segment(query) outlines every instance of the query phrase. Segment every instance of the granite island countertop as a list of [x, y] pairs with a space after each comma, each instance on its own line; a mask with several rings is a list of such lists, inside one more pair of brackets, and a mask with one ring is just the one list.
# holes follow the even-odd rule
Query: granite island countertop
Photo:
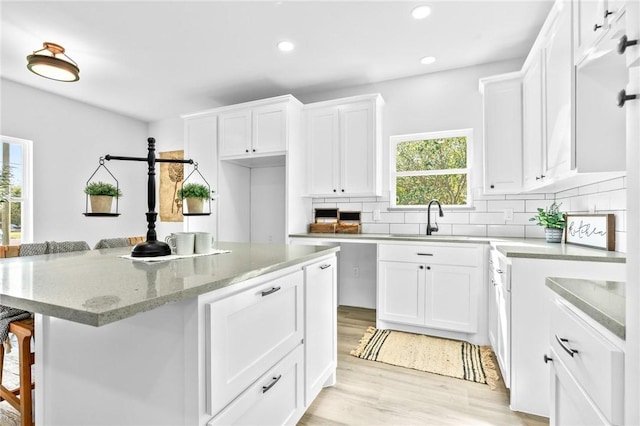
[[169, 303], [189, 298], [230, 286], [234, 284], [337, 252], [338, 246], [312, 246], [298, 245], [234, 243], [218, 242], [214, 248], [221, 250], [232, 250], [228, 253], [156, 262], [145, 262], [120, 257], [131, 253], [131, 247], [4, 259], [0, 260], [0, 304], [89, 325], [102, 326]]
[[546, 286], [582, 311], [591, 318], [622, 339], [625, 339], [626, 331], [625, 283], [624, 282], [548, 277], [546, 281]]
[[461, 243], [474, 244], [490, 244], [507, 257], [514, 258], [547, 259], [623, 263], [627, 262], [625, 253], [602, 250], [572, 244], [558, 243], [548, 243], [543, 239], [534, 239], [495, 237], [431, 235], [401, 234], [355, 234], [304, 233], [300, 234], [290, 234], [291, 238], [303, 240], [308, 239], [317, 241], [342, 243], [383, 243], [392, 241], [409, 242]]

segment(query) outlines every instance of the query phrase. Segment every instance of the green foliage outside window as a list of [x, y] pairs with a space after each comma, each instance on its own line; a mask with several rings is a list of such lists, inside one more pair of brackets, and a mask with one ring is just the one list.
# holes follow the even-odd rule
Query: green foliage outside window
[[425, 205], [432, 199], [437, 199], [444, 205], [467, 205], [467, 136], [400, 142], [396, 143], [396, 205], [416, 206]]

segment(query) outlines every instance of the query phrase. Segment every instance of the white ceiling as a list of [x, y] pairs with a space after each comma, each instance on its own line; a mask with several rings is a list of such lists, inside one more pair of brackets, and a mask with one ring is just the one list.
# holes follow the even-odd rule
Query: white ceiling
[[[0, 5], [1, 23], [1, 77], [148, 121], [163, 119], [198, 110], [290, 93], [299, 96], [324, 90], [370, 83], [526, 56], [553, 2], [549, 0], [460, 1], [456, 0], [398, 1], [105, 1], [2, 1]], [[48, 80], [27, 71], [26, 56], [41, 47], [44, 41], [61, 44], [80, 66], [80, 80], [74, 84]], [[424, 20], [414, 20], [409, 12], [420, 3], [430, 5], [433, 13]], [[284, 39], [294, 41], [296, 49], [284, 54], [275, 45]], [[433, 65], [421, 65], [420, 58], [434, 55], [437, 59]]]

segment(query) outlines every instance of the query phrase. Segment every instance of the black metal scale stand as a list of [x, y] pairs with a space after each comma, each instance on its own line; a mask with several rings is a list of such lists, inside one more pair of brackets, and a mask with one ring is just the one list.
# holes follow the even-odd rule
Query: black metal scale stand
[[157, 217], [157, 212], [155, 211], [156, 201], [155, 167], [156, 163], [172, 163], [193, 164], [194, 160], [166, 159], [156, 158], [155, 151], [155, 139], [151, 137], [147, 139], [148, 143], [148, 153], [147, 157], [133, 157], [106, 155], [104, 158], [108, 161], [114, 160], [131, 161], [146, 161], [148, 165], [148, 192], [147, 196], [148, 206], [148, 211], [146, 214], [148, 225], [146, 237], [146, 241], [138, 244], [132, 249], [131, 257], [153, 257], [171, 255], [171, 250], [169, 245], [162, 241], [158, 241], [155, 228], [155, 224]]

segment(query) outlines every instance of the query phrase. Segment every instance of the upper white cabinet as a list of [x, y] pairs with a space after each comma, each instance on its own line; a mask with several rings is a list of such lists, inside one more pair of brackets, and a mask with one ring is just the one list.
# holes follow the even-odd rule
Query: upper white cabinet
[[309, 183], [308, 194], [312, 196], [346, 195], [353, 196], [381, 196], [381, 108], [384, 102], [379, 94], [373, 94], [305, 105], [306, 131], [308, 147], [308, 169]]
[[618, 0], [576, 0], [574, 3], [574, 45], [575, 61], [578, 62], [590, 53], [601, 39], [606, 36], [608, 31], [612, 25], [614, 25], [624, 11], [624, 1]]
[[543, 57], [541, 51], [536, 51], [530, 57], [528, 62], [523, 70], [522, 94], [523, 132], [523, 183], [524, 189], [535, 187], [544, 177], [543, 164], [543, 94], [542, 90], [543, 86], [543, 76], [542, 72], [543, 64]]
[[547, 177], [557, 177], [569, 171], [572, 165], [572, 123], [573, 65], [571, 27], [571, 2], [557, 2], [557, 7], [547, 34], [543, 50], [544, 54], [545, 98], [545, 143], [546, 147], [544, 158]]
[[483, 130], [484, 178], [484, 193], [489, 194], [520, 193], [522, 188], [522, 78], [521, 73], [517, 72], [492, 77], [480, 80], [480, 90], [483, 95], [483, 116], [484, 126]]
[[241, 158], [251, 156], [261, 156], [279, 154], [283, 154], [287, 151], [289, 140], [289, 116], [291, 108], [300, 108], [301, 104], [291, 96], [287, 95], [279, 97], [237, 105], [219, 110], [219, 152], [221, 159], [230, 158]]

